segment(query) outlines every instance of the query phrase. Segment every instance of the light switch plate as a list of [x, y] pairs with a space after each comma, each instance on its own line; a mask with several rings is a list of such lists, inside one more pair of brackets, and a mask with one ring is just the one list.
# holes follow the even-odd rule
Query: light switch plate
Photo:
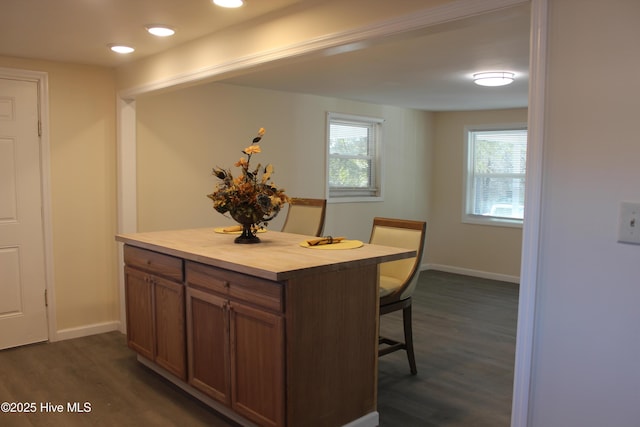
[[620, 216], [619, 225], [618, 242], [636, 244], [640, 244], [640, 203], [626, 202], [622, 202], [620, 208]]

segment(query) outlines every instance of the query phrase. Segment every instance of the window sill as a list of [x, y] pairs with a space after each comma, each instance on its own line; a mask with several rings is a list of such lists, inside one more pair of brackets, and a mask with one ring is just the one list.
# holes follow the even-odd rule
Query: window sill
[[488, 216], [476, 215], [470, 215], [464, 214], [462, 220], [463, 223], [481, 225], [515, 228], [522, 228], [523, 224], [523, 219], [513, 219], [492, 217]]
[[351, 196], [347, 197], [338, 197], [328, 198], [327, 203], [351, 203], [382, 202], [383, 198], [380, 196]]

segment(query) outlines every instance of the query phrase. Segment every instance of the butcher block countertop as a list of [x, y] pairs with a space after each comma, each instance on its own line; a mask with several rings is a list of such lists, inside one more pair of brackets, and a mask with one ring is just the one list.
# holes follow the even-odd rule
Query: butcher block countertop
[[262, 242], [255, 244], [237, 244], [233, 242], [237, 235], [216, 233], [213, 228], [147, 232], [117, 235], [115, 240], [134, 246], [229, 270], [270, 280], [278, 281], [320, 272], [335, 271], [360, 265], [367, 265], [407, 258], [415, 256], [415, 251], [384, 246], [367, 244], [355, 249], [329, 250], [302, 247], [299, 243], [314, 237], [309, 236], [271, 231], [257, 234]]

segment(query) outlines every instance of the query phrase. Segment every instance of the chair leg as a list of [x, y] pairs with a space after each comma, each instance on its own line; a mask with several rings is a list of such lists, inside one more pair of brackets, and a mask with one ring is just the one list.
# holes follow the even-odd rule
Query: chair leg
[[412, 329], [412, 325], [411, 304], [410, 304], [403, 308], [403, 313], [404, 333], [406, 350], [412, 376], [417, 374], [417, 370], [413, 346]]

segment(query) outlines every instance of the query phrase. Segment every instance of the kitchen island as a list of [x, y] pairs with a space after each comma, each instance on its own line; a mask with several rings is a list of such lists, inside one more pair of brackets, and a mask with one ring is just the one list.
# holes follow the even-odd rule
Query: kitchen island
[[244, 425], [305, 426], [377, 425], [376, 398], [377, 376], [378, 296], [377, 274], [378, 263], [415, 256], [414, 251], [367, 244], [355, 249], [331, 250], [303, 247], [300, 243], [312, 237], [271, 231], [259, 234], [262, 243], [245, 245], [233, 243], [234, 235], [216, 233], [213, 228], [121, 234], [115, 238], [123, 243], [128, 345], [139, 354], [139, 360], [227, 416]]

